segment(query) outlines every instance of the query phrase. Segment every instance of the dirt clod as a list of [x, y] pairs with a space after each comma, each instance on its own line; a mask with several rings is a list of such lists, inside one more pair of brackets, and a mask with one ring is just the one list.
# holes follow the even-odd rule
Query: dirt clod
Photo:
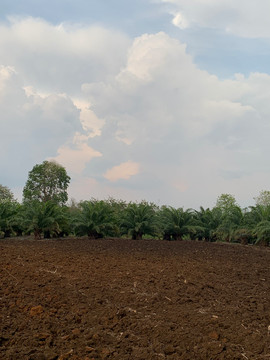
[[213, 331], [209, 333], [209, 337], [214, 340], [218, 340], [219, 338], [219, 334], [215, 331]]
[[42, 314], [43, 312], [44, 311], [42, 306], [40, 305], [36, 306], [35, 306], [30, 309], [30, 315], [32, 316], [36, 316]]

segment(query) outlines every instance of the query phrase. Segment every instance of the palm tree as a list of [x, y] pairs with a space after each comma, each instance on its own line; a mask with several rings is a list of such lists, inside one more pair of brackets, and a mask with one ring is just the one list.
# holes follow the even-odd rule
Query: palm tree
[[33, 232], [36, 239], [41, 239], [42, 234], [46, 237], [50, 237], [52, 233], [55, 235], [59, 233], [61, 229], [60, 224], [64, 222], [64, 213], [59, 205], [52, 201], [44, 202], [40, 202], [37, 200], [32, 200], [34, 201], [29, 201], [24, 204], [24, 208], [23, 215], [26, 232], [30, 233]]
[[270, 205], [266, 206], [261, 205], [258, 205], [250, 207], [251, 211], [250, 212], [253, 224], [257, 223], [264, 220], [270, 220]]
[[1, 202], [0, 203], [0, 230], [3, 234], [4, 237], [10, 237], [12, 233], [12, 231], [16, 229], [15, 228], [16, 223], [15, 219], [18, 212], [18, 206], [19, 204], [14, 201], [3, 201]]
[[153, 236], [157, 233], [157, 228], [156, 207], [152, 204], [144, 201], [138, 204], [136, 203], [129, 203], [127, 207], [123, 210], [122, 215], [121, 225], [122, 233], [131, 235], [133, 240], [137, 240], [142, 239], [143, 235], [149, 235]]
[[235, 205], [233, 205], [230, 207], [222, 212], [221, 221], [221, 222], [214, 233], [217, 239], [224, 241], [230, 242], [234, 240], [234, 235], [236, 231], [240, 228], [242, 228], [243, 222], [243, 214], [242, 210], [239, 206]]
[[174, 240], [181, 240], [185, 236], [189, 235], [193, 236], [201, 229], [195, 222], [193, 210], [189, 209], [185, 210], [182, 208], [177, 209], [172, 207], [162, 206], [159, 214], [161, 227], [162, 229], [164, 239], [167, 240], [173, 239]]
[[121, 229], [122, 215], [125, 210], [127, 206], [127, 204], [126, 202], [122, 200], [118, 200], [111, 197], [110, 197], [106, 200], [105, 201], [111, 209], [113, 213], [113, 217], [115, 225], [114, 230], [114, 236], [119, 237], [121, 236]]
[[254, 230], [254, 234], [257, 238], [256, 242], [254, 243], [267, 246], [270, 244], [270, 221], [268, 220], [261, 220], [256, 226]]
[[267, 244], [268, 242], [267, 237], [268, 229], [268, 224], [270, 221], [270, 205], [263, 205], [257, 204], [259, 205], [249, 207], [249, 211], [244, 212], [244, 222], [248, 230], [250, 235], [249, 242], [257, 244]]
[[63, 206], [57, 205], [57, 211], [55, 215], [58, 225], [58, 229], [55, 229], [53, 235], [59, 238], [62, 237], [70, 235], [72, 233], [71, 218], [70, 210], [68, 206], [62, 205]]
[[75, 226], [75, 233], [79, 235], [88, 235], [89, 238], [101, 238], [107, 235], [112, 235], [115, 228], [115, 224], [114, 217], [112, 209], [110, 205], [104, 201], [91, 200], [89, 201], [84, 201], [79, 204], [80, 211], [75, 217], [73, 221]]
[[199, 240], [214, 241], [215, 239], [215, 234], [216, 230], [221, 223], [222, 211], [218, 208], [213, 208], [212, 210], [208, 208], [206, 210], [202, 207], [200, 207], [200, 211], [196, 211], [194, 215], [196, 225], [199, 227], [196, 236], [197, 236]]

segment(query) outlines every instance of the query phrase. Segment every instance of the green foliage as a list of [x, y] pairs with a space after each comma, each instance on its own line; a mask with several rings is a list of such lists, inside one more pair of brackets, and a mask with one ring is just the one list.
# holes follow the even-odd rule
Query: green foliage
[[16, 218], [18, 211], [18, 205], [16, 202], [12, 201], [2, 201], [4, 202], [0, 202], [0, 231], [3, 232], [3, 236], [6, 237], [12, 236], [11, 235], [16, 226]]
[[120, 237], [121, 235], [121, 227], [122, 215], [127, 206], [127, 204], [125, 201], [121, 200], [117, 200], [111, 197], [110, 197], [106, 200], [105, 201], [111, 209], [113, 213], [113, 217], [115, 225], [114, 230], [114, 236], [116, 236]]
[[229, 194], [222, 194], [217, 200], [216, 204], [215, 209], [220, 212], [220, 223], [214, 232], [214, 235], [218, 240], [230, 242], [235, 241], [236, 237], [238, 240], [241, 232], [237, 231], [241, 228], [243, 233], [245, 227], [243, 227], [244, 219], [243, 213], [241, 208], [237, 204], [234, 196]]
[[259, 196], [254, 198], [255, 202], [256, 200], [256, 205], [263, 206], [265, 207], [270, 206], [270, 191], [264, 190], [260, 192]]
[[23, 190], [23, 196], [24, 202], [27, 201], [37, 200], [42, 202], [53, 201], [59, 204], [65, 204], [68, 199], [67, 189], [71, 178], [67, 174], [65, 168], [55, 162], [51, 161], [45, 161], [41, 164], [36, 164], [33, 168], [29, 173], [28, 179], [25, 186]]
[[103, 201], [93, 200], [88, 201], [84, 201], [79, 204], [79, 208], [80, 210], [75, 217], [73, 221], [74, 223], [75, 233], [78, 235], [86, 235], [90, 238], [101, 238], [108, 235], [110, 236], [114, 234], [115, 227], [116, 227], [115, 223], [114, 214], [111, 206], [107, 202]]
[[127, 207], [123, 210], [122, 214], [121, 225], [122, 234], [127, 234], [132, 236], [132, 239], [137, 240], [142, 239], [143, 235], [149, 235], [154, 236], [157, 231], [157, 222], [156, 209], [155, 205], [144, 201], [138, 204], [136, 203], [129, 203]]
[[101, 238], [106, 236], [117, 237], [124, 235], [128, 235], [135, 239], [157, 237], [169, 240], [179, 240], [183, 239], [194, 240], [220, 241], [237, 242], [244, 244], [259, 244], [270, 245], [270, 206], [268, 202], [270, 195], [270, 191], [262, 191], [257, 199], [257, 205], [242, 210], [237, 204], [233, 195], [223, 194], [217, 198], [216, 206], [212, 209], [201, 207], [199, 211], [168, 206], [158, 207], [154, 204], [143, 201], [139, 203], [129, 203], [111, 198], [101, 201], [94, 199], [77, 203], [72, 199], [68, 207], [63, 204], [67, 201], [67, 189], [70, 179], [63, 167], [53, 162], [45, 161], [40, 165], [36, 165], [30, 173], [24, 189], [24, 201], [22, 205], [15, 201], [12, 193], [7, 187], [0, 185], [0, 238], [7, 237], [13, 235], [34, 234], [35, 238], [58, 237], [73, 234], [80, 236], [86, 235], [90, 238]]
[[258, 223], [260, 223], [262, 221], [270, 221], [270, 204], [269, 206], [257, 205], [258, 206], [253, 206], [249, 207], [249, 211], [246, 211], [244, 214], [244, 222], [246, 226], [250, 229], [254, 229]]
[[234, 196], [230, 194], [221, 194], [218, 198], [216, 202], [216, 206], [215, 207], [220, 209], [222, 212], [223, 213], [227, 213], [233, 208], [236, 206], [238, 206], [236, 202], [236, 200]]
[[159, 214], [160, 220], [160, 224], [162, 229], [163, 235], [164, 240], [180, 240], [187, 236], [191, 237], [195, 235], [200, 229], [200, 228], [195, 222], [193, 214], [195, 213], [190, 209], [185, 210], [181, 208], [176, 209], [172, 207], [162, 206]]
[[0, 184], [0, 203], [4, 202], [5, 201], [10, 202], [14, 201], [14, 196], [10, 189], [6, 186], [4, 186]]
[[238, 228], [242, 226], [243, 220], [243, 215], [242, 211], [240, 207], [236, 205], [231, 205], [231, 206], [224, 209], [221, 216], [221, 222], [219, 226], [217, 228], [215, 232], [216, 237], [220, 240], [230, 242], [234, 240], [234, 236], [235, 232]]
[[257, 239], [256, 242], [256, 244], [269, 245], [270, 243], [270, 221], [268, 220], [263, 220], [260, 222], [255, 226], [254, 233]]
[[243, 227], [238, 228], [234, 231], [233, 238], [234, 236], [234, 241], [243, 244], [241, 245], [246, 245], [253, 242], [253, 233], [248, 227], [244, 227], [244, 224]]
[[196, 211], [195, 214], [195, 220], [196, 224], [198, 227], [197, 233], [197, 237], [199, 240], [214, 241], [215, 241], [216, 237], [216, 232], [217, 228], [221, 225], [222, 212], [220, 208], [216, 208], [210, 209], [209, 208], [205, 209], [202, 207], [200, 207], [200, 211]]
[[49, 238], [52, 234], [56, 237], [61, 231], [61, 225], [65, 224], [66, 218], [65, 210], [53, 201], [41, 202], [37, 200], [33, 200], [25, 203], [23, 207], [23, 219], [26, 233], [31, 233], [33, 232], [36, 239], [40, 239], [42, 236], [42, 234]]
[[256, 244], [260, 244], [269, 245], [270, 241], [270, 230], [269, 226], [270, 222], [270, 205], [258, 205], [250, 207], [250, 211], [245, 215], [245, 221], [250, 232], [253, 236], [253, 242]]

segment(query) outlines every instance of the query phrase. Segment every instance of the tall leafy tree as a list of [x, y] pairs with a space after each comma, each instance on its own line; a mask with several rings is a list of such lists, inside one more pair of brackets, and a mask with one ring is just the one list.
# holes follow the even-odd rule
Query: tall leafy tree
[[23, 190], [23, 197], [24, 201], [37, 200], [41, 202], [53, 201], [61, 205], [65, 204], [68, 199], [67, 189], [70, 182], [70, 178], [67, 173], [64, 167], [60, 165], [53, 161], [45, 161], [41, 164], [36, 164], [33, 168], [29, 173], [27, 182]]

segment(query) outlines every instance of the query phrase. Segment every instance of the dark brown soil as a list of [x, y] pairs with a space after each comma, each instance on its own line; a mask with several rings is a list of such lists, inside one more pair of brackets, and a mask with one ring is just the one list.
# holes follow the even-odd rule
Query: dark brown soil
[[187, 360], [236, 359], [270, 359], [270, 249], [236, 245], [230, 245], [195, 242], [170, 242], [150, 240], [137, 241], [127, 240], [94, 240], [80, 239], [46, 240], [37, 241], [9, 239], [0, 241], [0, 307], [0, 360], [51, 360], [56, 359], [91, 360], [96, 359], [142, 360], [183, 359]]

